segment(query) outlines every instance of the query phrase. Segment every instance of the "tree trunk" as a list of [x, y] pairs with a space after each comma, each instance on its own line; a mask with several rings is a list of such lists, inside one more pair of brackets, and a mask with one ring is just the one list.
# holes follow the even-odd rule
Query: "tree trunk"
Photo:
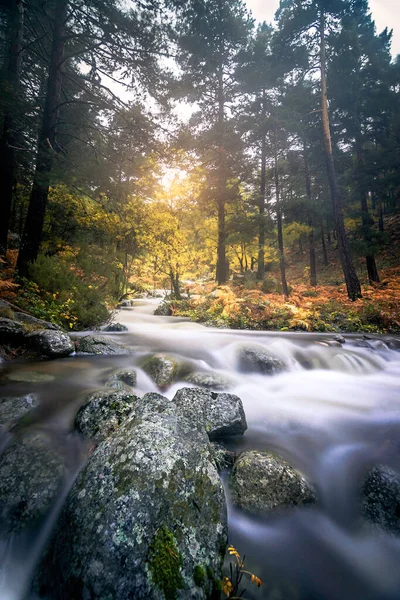
[[7, 239], [13, 203], [13, 193], [15, 185], [16, 169], [16, 160], [15, 151], [16, 137], [15, 133], [16, 127], [15, 119], [19, 106], [19, 101], [22, 47], [23, 43], [24, 13], [24, 5], [23, 0], [12, 0], [10, 11], [10, 38], [8, 63], [6, 75], [6, 83], [9, 93], [3, 120], [3, 132], [0, 149], [0, 179], [2, 187], [2, 193], [0, 231], [0, 256], [5, 256], [7, 248]]
[[[262, 134], [261, 151], [261, 171], [260, 188], [259, 211], [260, 218], [259, 227], [259, 242], [257, 274], [257, 279], [262, 281], [265, 273], [265, 207], [266, 185], [266, 156], [267, 152], [266, 145], [266, 136], [264, 130]], [[265, 91], [263, 91], [263, 111], [262, 109], [263, 118], [265, 119], [266, 112]]]
[[358, 189], [360, 197], [360, 204], [361, 210], [363, 235], [366, 246], [366, 256], [365, 254], [368, 277], [370, 284], [375, 283], [379, 283], [380, 280], [372, 247], [373, 239], [371, 229], [373, 222], [368, 209], [368, 196], [366, 187], [363, 182], [364, 180], [364, 166], [362, 147], [362, 143], [360, 139], [356, 139], [356, 151], [358, 183]]
[[181, 300], [180, 286], [179, 275], [178, 266], [175, 272], [175, 274], [171, 265], [170, 270], [171, 291], [172, 297], [177, 300]]
[[218, 285], [223, 285], [228, 280], [229, 272], [226, 256], [226, 247], [225, 208], [227, 184], [226, 164], [225, 153], [225, 116], [224, 112], [225, 104], [223, 73], [222, 62], [219, 67], [218, 82], [218, 114], [219, 152], [218, 175], [217, 197], [218, 215], [218, 240], [217, 255], [216, 278]]
[[308, 204], [308, 220], [311, 230], [309, 236], [309, 246], [310, 268], [310, 285], [315, 287], [317, 283], [316, 258], [315, 251], [314, 228], [313, 223], [313, 205], [311, 187], [311, 180], [308, 159], [308, 151], [306, 142], [303, 142], [304, 154], [304, 165], [305, 179], [306, 193]]
[[55, 149], [55, 135], [57, 120], [57, 109], [60, 102], [62, 78], [62, 68], [65, 40], [65, 29], [67, 14], [68, 0], [56, 0], [55, 6], [53, 36], [46, 97], [42, 120], [42, 125], [38, 140], [37, 159], [34, 178], [19, 256], [17, 266], [21, 275], [27, 275], [28, 264], [36, 260], [40, 247], [49, 189], [51, 172], [53, 165]]
[[354, 301], [361, 296], [361, 287], [354, 266], [350, 250], [350, 247], [344, 224], [341, 192], [338, 184], [333, 155], [330, 128], [327, 94], [326, 63], [325, 30], [325, 16], [324, 11], [321, 7], [320, 14], [320, 59], [321, 81], [321, 107], [323, 132], [324, 150], [334, 215], [338, 244], [339, 253], [349, 298]]
[[274, 169], [275, 185], [276, 201], [277, 219], [278, 241], [279, 258], [282, 289], [283, 295], [287, 298], [289, 295], [286, 277], [283, 240], [282, 219], [282, 211], [280, 197], [280, 187], [278, 163], [277, 146], [277, 132], [275, 132], [274, 155]]
[[324, 227], [322, 219], [321, 221], [321, 239], [323, 252], [324, 260], [324, 265], [327, 266], [329, 265], [329, 261], [327, 251], [325, 240]]

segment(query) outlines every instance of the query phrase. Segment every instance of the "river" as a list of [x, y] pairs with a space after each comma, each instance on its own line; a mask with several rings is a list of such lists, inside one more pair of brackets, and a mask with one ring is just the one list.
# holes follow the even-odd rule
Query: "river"
[[[245, 558], [245, 567], [263, 579], [264, 585], [259, 589], [247, 585], [246, 598], [277, 600], [392, 600], [400, 598], [400, 538], [363, 525], [359, 518], [359, 490], [367, 469], [380, 463], [400, 472], [400, 341], [382, 336], [345, 335], [345, 343], [339, 343], [332, 334], [256, 332], [212, 329], [179, 318], [152, 316], [158, 300], [146, 300], [119, 312], [115, 318], [129, 328], [127, 333], [109, 334], [114, 339], [135, 348], [134, 356], [77, 356], [55, 361], [5, 363], [0, 365], [1, 396], [37, 395], [39, 404], [12, 432], [0, 434], [0, 452], [15, 438], [21, 439], [35, 430], [46, 431], [68, 469], [60, 496], [39, 528], [9, 535], [2, 533], [0, 539], [0, 600], [38, 600], [30, 591], [32, 574], [70, 487], [86, 456], [85, 442], [71, 429], [74, 417], [86, 394], [102, 386], [107, 375], [117, 368], [133, 367], [143, 355], [163, 351], [189, 363], [196, 370], [217, 372], [232, 380], [232, 391], [242, 399], [249, 428], [241, 439], [233, 439], [229, 446], [236, 452], [246, 449], [274, 449], [314, 484], [320, 502], [313, 507], [306, 506], [262, 517], [251, 517], [231, 505], [227, 483], [229, 540]], [[238, 372], [237, 349], [249, 342], [263, 345], [287, 364], [287, 371], [272, 376]], [[157, 390], [152, 381], [139, 368], [136, 394]], [[170, 399], [185, 382], [177, 382], [165, 393]]]

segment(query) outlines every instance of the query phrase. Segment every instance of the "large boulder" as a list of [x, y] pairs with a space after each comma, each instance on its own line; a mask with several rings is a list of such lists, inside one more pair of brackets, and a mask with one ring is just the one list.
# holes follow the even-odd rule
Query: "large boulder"
[[105, 382], [105, 386], [119, 390], [123, 390], [127, 391], [131, 388], [136, 386], [137, 380], [137, 375], [135, 370], [132, 369], [128, 370], [119, 370], [113, 373], [109, 376]]
[[17, 344], [21, 342], [24, 338], [25, 334], [25, 330], [22, 324], [14, 320], [4, 317], [0, 317], [0, 343], [4, 343]]
[[29, 394], [25, 396], [15, 397], [0, 397], [0, 428], [8, 423], [14, 423], [38, 404], [37, 397], [33, 394]]
[[97, 336], [89, 335], [78, 339], [75, 343], [77, 353], [83, 353], [101, 355], [124, 355], [133, 354], [133, 350], [112, 340], [113, 339], [103, 336]]
[[57, 330], [61, 330], [60, 327], [47, 321], [42, 320], [35, 317], [29, 314], [21, 312], [14, 312], [14, 319], [21, 323], [29, 328], [42, 329]]
[[283, 360], [269, 352], [268, 350], [261, 345], [255, 345], [247, 346], [241, 348], [239, 354], [239, 368], [244, 372], [252, 372], [271, 375], [284, 371], [287, 367]]
[[236, 461], [231, 475], [230, 486], [234, 503], [241, 508], [251, 513], [264, 513], [273, 509], [281, 509], [315, 502], [316, 498], [314, 490], [304, 477], [279, 456], [271, 452], [247, 451], [241, 453]]
[[124, 332], [128, 331], [128, 327], [122, 324], [118, 323], [111, 323], [103, 328], [102, 331], [109, 332]]
[[379, 465], [375, 467], [367, 474], [362, 487], [362, 510], [366, 519], [373, 524], [382, 528], [391, 533], [400, 534], [400, 474], [386, 466]]
[[[171, 414], [172, 403], [160, 396], [142, 401], [142, 411], [138, 409], [113, 435], [99, 445], [80, 474], [69, 495], [46, 553], [39, 568], [35, 587], [41, 596], [55, 598], [87, 598], [93, 600], [127, 600], [175, 600], [204, 599], [210, 597], [215, 577], [219, 576], [227, 539], [225, 499], [222, 486], [212, 459], [206, 434], [192, 427], [180, 413]], [[159, 412], [145, 410], [150, 400], [153, 410], [157, 404]]]
[[220, 391], [226, 390], [231, 388], [234, 386], [234, 382], [227, 377], [218, 373], [212, 372], [194, 372], [190, 374], [185, 378], [187, 382], [199, 387], [203, 387], [209, 389]]
[[0, 512], [1, 520], [8, 531], [19, 531], [34, 525], [44, 517], [61, 491], [66, 471], [63, 461], [53, 448], [49, 436], [44, 432], [32, 432], [21, 438], [16, 437], [13, 441], [0, 456]]
[[181, 388], [174, 396], [173, 401], [181, 412], [194, 424], [198, 427], [206, 431], [211, 441], [227, 436], [242, 435], [247, 428], [246, 420], [242, 402], [238, 397], [232, 394], [224, 393], [218, 393], [198, 388]]
[[132, 411], [138, 398], [131, 394], [120, 391], [107, 392], [103, 391], [99, 391], [89, 395], [77, 414], [75, 420], [75, 428], [86, 437], [101, 440], [106, 438], [116, 430]]
[[43, 330], [35, 331], [27, 335], [26, 340], [27, 338], [28, 343], [33, 350], [39, 354], [51, 358], [57, 358], [69, 356], [71, 354], [75, 351], [74, 345], [69, 335], [61, 331], [44, 329]]
[[174, 382], [178, 373], [178, 364], [175, 359], [169, 356], [159, 354], [148, 357], [141, 364], [142, 369], [147, 373], [160, 389], [164, 389]]

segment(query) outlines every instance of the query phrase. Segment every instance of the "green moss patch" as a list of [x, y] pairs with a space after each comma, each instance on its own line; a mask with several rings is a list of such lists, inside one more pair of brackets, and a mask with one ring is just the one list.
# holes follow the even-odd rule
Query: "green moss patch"
[[174, 535], [164, 526], [158, 529], [151, 542], [149, 550], [149, 565], [153, 580], [156, 586], [163, 591], [166, 600], [176, 600], [178, 590], [183, 588], [184, 583], [181, 574], [182, 558], [176, 545]]

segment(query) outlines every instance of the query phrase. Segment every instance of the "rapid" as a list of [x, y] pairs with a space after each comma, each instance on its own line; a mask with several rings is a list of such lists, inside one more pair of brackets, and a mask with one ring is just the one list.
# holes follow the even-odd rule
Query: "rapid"
[[[259, 517], [248, 515], [234, 506], [230, 500], [226, 473], [222, 474], [228, 501], [229, 542], [245, 557], [245, 567], [265, 582], [260, 589], [246, 584], [246, 598], [280, 600], [393, 600], [400, 597], [400, 538], [373, 527], [367, 527], [360, 518], [360, 487], [367, 471], [375, 465], [386, 465], [400, 474], [400, 341], [388, 336], [345, 335], [345, 341], [332, 334], [260, 332], [213, 329], [178, 318], [152, 315], [159, 300], [139, 300], [134, 307], [120, 310], [115, 319], [128, 327], [128, 332], [105, 334], [135, 350], [132, 356], [100, 356], [78, 355], [53, 361], [0, 363], [1, 397], [37, 395], [38, 403], [11, 431], [0, 431], [0, 454], [16, 439], [22, 439], [33, 431], [46, 431], [67, 469], [62, 491], [40, 527], [9, 535], [0, 521], [0, 600], [37, 600], [30, 590], [35, 568], [71, 486], [87, 455], [87, 444], [72, 428], [75, 415], [88, 393], [101, 387], [107, 375], [118, 368], [136, 367], [138, 376], [135, 394], [158, 391], [151, 379], [137, 366], [143, 356], [158, 352], [165, 352], [190, 365], [193, 370], [217, 373], [233, 382], [230, 391], [242, 399], [248, 425], [245, 435], [229, 441], [229, 449], [236, 452], [247, 449], [274, 450], [313, 483], [319, 500], [315, 506], [304, 506]], [[284, 372], [271, 376], [238, 371], [238, 348], [255, 341], [287, 364]], [[189, 385], [181, 381], [173, 384], [164, 394], [171, 400], [177, 389]]]

